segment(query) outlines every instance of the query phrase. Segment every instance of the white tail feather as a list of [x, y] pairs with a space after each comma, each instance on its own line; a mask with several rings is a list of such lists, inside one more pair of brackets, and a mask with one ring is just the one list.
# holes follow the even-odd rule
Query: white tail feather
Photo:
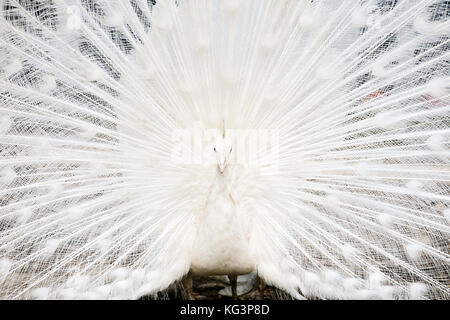
[[[449, 299], [450, 143], [450, 10], [448, 2], [435, 0], [390, 1], [198, 0], [164, 1], [129, 0], [125, 1], [81, 0], [48, 1], [5, 0], [0, 3], [0, 298], [68, 299], [133, 298], [163, 290], [189, 272], [193, 256], [205, 254], [205, 261], [220, 261], [222, 252], [204, 251], [199, 239], [232, 239], [218, 245], [222, 248], [246, 248], [233, 268], [252, 265], [263, 279], [296, 297], [412, 299]], [[277, 157], [267, 149], [233, 148], [233, 156], [242, 157], [245, 151], [260, 161], [242, 164], [234, 157], [223, 175], [201, 161], [176, 163], [172, 159], [178, 147], [194, 158], [213, 157], [211, 139], [203, 134], [191, 145], [197, 127], [224, 131], [226, 122], [226, 138], [233, 139], [233, 132], [277, 131]], [[246, 141], [242, 134], [235, 141]]]

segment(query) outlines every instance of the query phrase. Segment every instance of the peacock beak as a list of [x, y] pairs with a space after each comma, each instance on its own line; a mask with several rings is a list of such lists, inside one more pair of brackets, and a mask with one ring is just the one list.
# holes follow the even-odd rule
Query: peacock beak
[[221, 174], [224, 172], [225, 167], [225, 163], [219, 163], [219, 170]]

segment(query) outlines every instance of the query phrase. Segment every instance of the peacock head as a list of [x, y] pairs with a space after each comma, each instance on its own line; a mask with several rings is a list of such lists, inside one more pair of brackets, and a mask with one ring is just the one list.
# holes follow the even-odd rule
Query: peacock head
[[213, 149], [216, 155], [217, 162], [220, 174], [221, 173], [222, 174], [229, 163], [229, 162], [231, 155], [232, 150], [231, 141], [226, 135], [225, 129], [224, 129], [222, 134], [218, 136], [214, 139], [214, 144]]

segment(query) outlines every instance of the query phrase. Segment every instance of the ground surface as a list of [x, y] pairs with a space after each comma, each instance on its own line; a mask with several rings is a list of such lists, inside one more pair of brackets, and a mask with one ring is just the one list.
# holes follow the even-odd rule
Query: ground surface
[[[199, 277], [193, 276], [193, 294], [196, 300], [230, 300], [231, 297], [220, 293], [222, 290], [230, 286], [225, 277]], [[276, 288], [259, 283], [257, 285], [257, 289], [245, 294], [239, 296], [239, 300], [269, 300], [292, 299], [288, 294]], [[140, 299], [171, 299], [182, 300], [187, 299], [187, 295], [182, 285], [179, 283], [170, 287], [167, 291], [161, 292], [156, 296], [145, 296]]]

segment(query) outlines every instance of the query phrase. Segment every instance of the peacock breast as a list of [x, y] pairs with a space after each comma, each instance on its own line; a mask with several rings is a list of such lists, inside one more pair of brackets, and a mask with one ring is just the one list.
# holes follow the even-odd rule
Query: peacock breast
[[191, 272], [204, 275], [215, 274], [246, 274], [254, 270], [255, 266], [255, 260], [250, 245], [252, 233], [252, 229], [248, 219], [243, 220], [240, 215], [240, 204], [227, 189], [222, 186], [215, 186], [209, 195], [208, 200], [203, 212], [200, 213], [197, 225], [197, 232], [192, 252], [191, 268]]

